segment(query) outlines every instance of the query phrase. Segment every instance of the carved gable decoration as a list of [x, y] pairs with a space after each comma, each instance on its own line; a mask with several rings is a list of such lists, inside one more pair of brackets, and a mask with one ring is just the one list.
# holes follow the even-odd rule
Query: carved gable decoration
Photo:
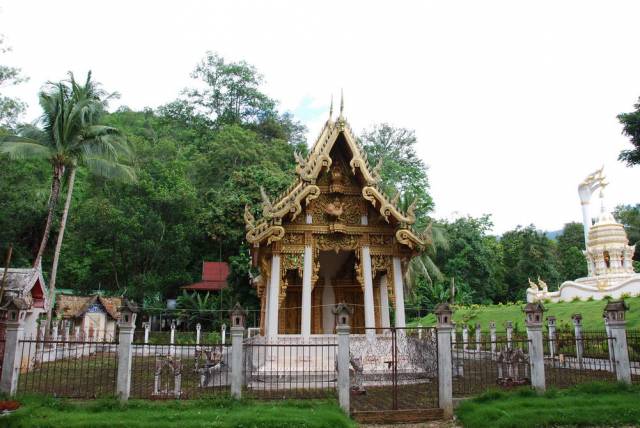
[[[413, 203], [405, 213], [397, 207], [398, 197], [389, 198], [379, 186], [381, 163], [373, 167], [369, 164], [365, 151], [359, 144], [342, 113], [337, 120], [328, 119], [306, 159], [296, 153], [296, 179], [289, 188], [273, 200], [263, 190], [262, 217], [256, 220], [251, 209], [246, 207], [244, 215], [248, 241], [254, 248], [280, 241], [287, 252], [301, 250], [303, 233], [313, 233], [315, 245], [320, 250], [341, 250], [358, 248], [361, 237], [366, 236], [366, 243], [370, 232], [376, 232], [375, 245], [392, 246], [398, 244], [411, 252], [420, 251], [425, 247], [425, 237], [414, 232], [411, 225], [416, 221]], [[369, 220], [364, 225], [361, 220], [365, 214]], [[307, 225], [307, 215], [313, 220]]]

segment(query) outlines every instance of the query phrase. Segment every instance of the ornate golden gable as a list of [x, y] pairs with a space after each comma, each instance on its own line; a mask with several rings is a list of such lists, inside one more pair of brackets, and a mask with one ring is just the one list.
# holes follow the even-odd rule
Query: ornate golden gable
[[[274, 203], [262, 190], [262, 218], [256, 221], [249, 207], [245, 207], [246, 240], [256, 247], [266, 241], [267, 245], [282, 240], [286, 233], [292, 232], [296, 225], [304, 225], [303, 206], [316, 218], [322, 218], [327, 207], [333, 202], [327, 198], [328, 194], [338, 194], [336, 201], [345, 211], [338, 220], [329, 225], [327, 221], [313, 222], [314, 233], [341, 233], [349, 235], [360, 235], [370, 229], [358, 223], [359, 214], [354, 207], [361, 201], [368, 201], [389, 226], [394, 225], [396, 242], [414, 251], [422, 251], [426, 244], [425, 236], [414, 232], [411, 227], [415, 222], [415, 201], [404, 214], [397, 206], [398, 196], [392, 199], [388, 197], [379, 185], [381, 161], [372, 169], [368, 161], [366, 153], [357, 141], [351, 128], [342, 114], [342, 105], [340, 115], [335, 122], [329, 117], [306, 159], [296, 153], [296, 179], [288, 189], [278, 196]], [[332, 150], [338, 141], [345, 143], [351, 159], [334, 159], [331, 155]], [[286, 231], [283, 222], [286, 218], [290, 224]]]

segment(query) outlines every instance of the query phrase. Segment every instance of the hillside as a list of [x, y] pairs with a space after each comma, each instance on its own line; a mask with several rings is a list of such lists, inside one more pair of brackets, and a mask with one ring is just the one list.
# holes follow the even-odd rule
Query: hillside
[[[524, 330], [524, 315], [522, 311], [524, 304], [497, 305], [490, 305], [486, 306], [478, 305], [459, 307], [454, 312], [453, 319], [459, 326], [465, 323], [472, 325], [480, 323], [483, 330], [488, 330], [490, 321], [495, 321], [498, 331], [504, 330], [505, 323], [509, 320], [513, 321], [515, 330]], [[550, 315], [556, 316], [558, 328], [572, 328], [571, 314], [580, 313], [583, 317], [583, 325], [585, 330], [603, 330], [604, 326], [602, 317], [605, 301], [581, 301], [579, 302], [566, 302], [545, 304], [545, 318]], [[630, 309], [627, 313], [627, 329], [640, 329], [640, 296], [626, 299]], [[435, 316], [431, 314], [421, 319], [412, 321], [409, 325], [435, 326]]]

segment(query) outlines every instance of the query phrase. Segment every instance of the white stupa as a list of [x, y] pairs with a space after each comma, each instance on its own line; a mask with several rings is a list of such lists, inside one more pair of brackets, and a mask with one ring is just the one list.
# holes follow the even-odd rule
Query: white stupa
[[[623, 225], [617, 222], [611, 214], [604, 208], [603, 197], [603, 190], [607, 185], [602, 168], [586, 178], [580, 185], [578, 189], [582, 204], [586, 251], [583, 251], [587, 261], [588, 276], [571, 281], [565, 281], [556, 292], [548, 292], [545, 282], [538, 280], [538, 284], [529, 281], [527, 292], [527, 301], [532, 302], [544, 300], [559, 301], [570, 301], [577, 297], [583, 300], [592, 297], [598, 301], [606, 296], [617, 298], [627, 295], [633, 296], [640, 295], [640, 274], [634, 272], [632, 259], [636, 247], [630, 245]], [[592, 226], [589, 212], [591, 196], [598, 189], [600, 190], [601, 206], [601, 212]]]

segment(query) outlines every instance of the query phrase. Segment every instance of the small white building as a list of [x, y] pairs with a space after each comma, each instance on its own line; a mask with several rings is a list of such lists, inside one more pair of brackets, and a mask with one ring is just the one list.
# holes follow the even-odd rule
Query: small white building
[[121, 297], [104, 297], [99, 295], [87, 296], [78, 296], [61, 294], [56, 297], [55, 310], [56, 317], [69, 325], [71, 335], [75, 335], [76, 328], [80, 334], [79, 340], [98, 341], [107, 341], [114, 340], [116, 336], [116, 329], [117, 321], [120, 316], [119, 309], [123, 303]]

